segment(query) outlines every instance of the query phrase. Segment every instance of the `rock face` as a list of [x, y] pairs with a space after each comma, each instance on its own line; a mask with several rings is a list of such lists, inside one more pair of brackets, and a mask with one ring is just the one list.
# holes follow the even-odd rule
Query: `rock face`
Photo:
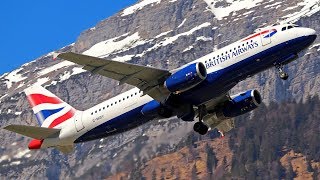
[[[144, 65], [151, 65], [159, 68], [172, 69], [198, 58], [216, 49], [233, 42], [251, 33], [261, 25], [269, 25], [284, 19], [290, 19], [302, 26], [314, 28], [319, 34], [320, 30], [319, 21], [320, 17], [319, 6], [315, 0], [286, 0], [282, 1], [252, 0], [141, 0], [136, 4], [99, 23], [94, 27], [83, 32], [74, 44], [60, 49], [59, 52], [70, 51], [111, 59]], [[24, 179], [28, 178], [55, 179], [59, 178], [104, 177], [120, 172], [127, 167], [134, 167], [134, 162], [146, 161], [155, 156], [176, 150], [187, 135], [192, 129], [192, 123], [187, 123], [173, 118], [156, 122], [152, 122], [125, 133], [107, 138], [78, 145], [75, 152], [69, 155], [63, 155], [52, 149], [31, 152], [26, 150], [29, 139], [3, 130], [0, 131], [1, 140], [0, 157], [0, 178]], [[131, 88], [127, 85], [118, 86], [116, 81], [83, 71], [80, 66], [64, 61], [52, 61], [52, 52], [29, 63], [23, 65], [18, 69], [0, 76], [0, 94], [1, 108], [0, 123], [1, 127], [10, 124], [18, 124], [37, 125], [25, 96], [22, 92], [23, 89], [35, 83], [41, 84], [49, 90], [76, 108], [81, 110], [86, 109], [105, 100], [118, 93], [123, 92]], [[235, 93], [252, 88], [259, 89], [266, 103], [291, 99], [300, 100], [319, 93], [320, 87], [320, 71], [319, 58], [320, 46], [318, 38], [313, 46], [308, 49], [305, 56], [285, 67], [290, 75], [288, 81], [281, 81], [273, 69], [268, 70], [242, 82], [231, 91]]]

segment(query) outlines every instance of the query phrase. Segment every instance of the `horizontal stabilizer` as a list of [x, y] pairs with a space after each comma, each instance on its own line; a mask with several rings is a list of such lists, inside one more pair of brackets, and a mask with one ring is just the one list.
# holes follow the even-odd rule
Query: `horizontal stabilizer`
[[40, 127], [31, 126], [21, 125], [9, 125], [5, 127], [4, 128], [4, 129], [32, 138], [41, 140], [50, 137], [58, 136], [60, 131], [60, 129], [56, 129]]

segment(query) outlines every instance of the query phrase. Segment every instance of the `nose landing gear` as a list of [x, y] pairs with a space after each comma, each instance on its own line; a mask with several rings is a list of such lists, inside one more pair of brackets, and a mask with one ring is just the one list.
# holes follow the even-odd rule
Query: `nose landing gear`
[[279, 64], [276, 64], [275, 66], [279, 73], [279, 77], [284, 80], [287, 80], [289, 76], [283, 69], [283, 65]]
[[203, 123], [202, 120], [203, 118], [207, 113], [205, 105], [202, 105], [198, 107], [198, 111], [199, 121], [195, 123], [193, 128], [195, 132], [197, 132], [201, 135], [205, 135], [208, 131], [208, 126]]

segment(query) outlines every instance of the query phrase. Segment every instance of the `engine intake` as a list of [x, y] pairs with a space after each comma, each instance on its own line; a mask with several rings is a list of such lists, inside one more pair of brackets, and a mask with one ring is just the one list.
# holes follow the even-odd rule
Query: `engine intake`
[[231, 97], [232, 100], [225, 104], [221, 109], [217, 111], [216, 115], [218, 119], [227, 119], [241, 115], [251, 111], [255, 109], [261, 104], [262, 100], [260, 93], [256, 90], [249, 90], [247, 91]]
[[179, 70], [166, 79], [164, 83], [164, 85], [170, 92], [175, 93], [179, 93], [190, 89], [194, 87], [206, 79], [207, 75], [207, 71], [203, 63], [199, 62], [193, 64], [191, 64]]

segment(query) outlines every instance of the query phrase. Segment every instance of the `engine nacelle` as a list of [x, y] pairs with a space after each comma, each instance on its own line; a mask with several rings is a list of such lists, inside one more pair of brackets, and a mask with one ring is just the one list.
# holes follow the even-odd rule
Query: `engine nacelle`
[[146, 116], [156, 116], [158, 115], [158, 111], [161, 106], [161, 104], [155, 100], [153, 100], [143, 106], [142, 110], [141, 111], [142, 114]]
[[153, 117], [159, 116], [164, 118], [168, 118], [172, 116], [173, 112], [172, 110], [164, 106], [157, 101], [155, 100], [153, 100], [146, 104], [145, 104], [141, 110], [141, 112], [144, 116]]
[[193, 64], [191, 64], [176, 72], [166, 79], [164, 85], [170, 92], [177, 93], [185, 91], [194, 87], [206, 79], [207, 75], [207, 71], [203, 63], [199, 62]]
[[260, 93], [256, 90], [249, 90], [247, 91], [231, 97], [232, 100], [226, 104], [219, 110], [217, 111], [216, 115], [218, 119], [227, 119], [241, 115], [251, 111], [255, 109], [260, 105], [262, 101]]

